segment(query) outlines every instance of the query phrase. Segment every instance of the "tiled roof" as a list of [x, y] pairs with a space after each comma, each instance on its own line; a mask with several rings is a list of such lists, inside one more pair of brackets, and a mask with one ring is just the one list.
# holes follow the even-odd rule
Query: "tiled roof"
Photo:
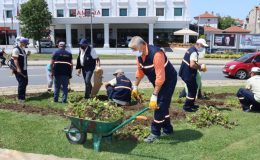
[[232, 26], [224, 30], [224, 32], [229, 33], [250, 33], [250, 31], [237, 26]]
[[216, 32], [220, 33], [224, 31], [223, 30], [209, 26], [204, 26], [204, 32]]
[[213, 14], [211, 14], [207, 12], [204, 13], [198, 16], [194, 17], [195, 19], [204, 18], [219, 18]]

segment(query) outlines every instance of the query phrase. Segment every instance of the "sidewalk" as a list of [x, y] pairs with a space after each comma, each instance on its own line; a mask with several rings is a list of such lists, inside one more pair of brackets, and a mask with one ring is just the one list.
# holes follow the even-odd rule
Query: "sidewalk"
[[[245, 83], [245, 81], [241, 80], [203, 80], [202, 82], [204, 87], [207, 86], [207, 87], [228, 86], [243, 86]], [[29, 85], [27, 88], [27, 93], [39, 93], [46, 92], [47, 90], [46, 85]], [[8, 87], [0, 87], [0, 96], [3, 95], [12, 95], [17, 94], [17, 88], [16, 86], [10, 87], [10, 86]], [[81, 84], [71, 84], [71, 89], [75, 91], [84, 91], [84, 85], [83, 83]], [[139, 88], [145, 89], [154, 87], [148, 82], [141, 82], [139, 86]], [[184, 82], [180, 80], [178, 80], [176, 87], [184, 87]], [[103, 86], [102, 85], [101, 90], [105, 90], [105, 87]]]
[[[113, 59], [107, 60], [109, 59], [102, 60], [101, 58], [101, 65], [136, 65], [136, 61], [135, 59], [131, 60], [121, 59]], [[215, 65], [226, 65], [224, 64], [232, 60], [229, 59], [200, 59], [199, 62], [200, 64]], [[41, 60], [37, 61], [28, 61], [28, 65], [31, 66], [44, 66], [51, 62], [49, 61], [51, 60]], [[182, 61], [182, 58], [169, 58], [172, 64], [175, 65], [180, 65]], [[75, 65], [76, 64], [76, 60], [73, 60], [73, 64]]]
[[0, 147], [0, 160], [80, 160], [78, 159], [64, 158], [56, 157], [58, 156], [48, 155], [37, 154], [29, 153], [25, 153], [13, 150], [5, 149], [1, 149]]

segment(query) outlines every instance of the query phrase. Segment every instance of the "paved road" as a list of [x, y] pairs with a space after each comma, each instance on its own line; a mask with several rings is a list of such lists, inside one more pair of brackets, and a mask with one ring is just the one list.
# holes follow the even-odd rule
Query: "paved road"
[[[42, 85], [46, 84], [46, 74], [45, 67], [43, 66], [32, 66], [28, 68], [29, 78], [29, 85]], [[136, 79], [135, 78], [135, 74], [136, 66], [132, 65], [115, 66], [111, 65], [105, 65], [101, 67], [104, 69], [104, 81], [108, 81], [113, 78], [112, 74], [116, 69], [121, 68], [125, 71], [126, 75], [132, 80]], [[227, 78], [222, 74], [222, 66], [214, 65], [209, 65], [208, 68], [208, 72], [202, 74], [204, 80], [231, 80]], [[10, 69], [8, 68], [2, 67], [4, 68], [0, 68], [0, 87], [15, 86], [17, 85], [17, 82], [15, 78], [11, 73]], [[76, 73], [74, 70], [72, 81], [72, 83], [83, 83], [83, 79], [82, 77], [78, 77], [74, 74]], [[175, 67], [178, 72], [179, 69], [179, 65]]]

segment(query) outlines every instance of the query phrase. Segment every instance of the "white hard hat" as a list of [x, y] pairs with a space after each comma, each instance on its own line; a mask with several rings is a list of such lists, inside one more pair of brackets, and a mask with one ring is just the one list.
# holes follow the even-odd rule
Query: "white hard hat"
[[258, 67], [253, 67], [251, 70], [251, 72], [258, 73], [260, 73], [260, 68]]
[[208, 47], [208, 45], [205, 40], [205, 39], [200, 38], [200, 40], [199, 38], [196, 42], [197, 44], [201, 44], [205, 47]]

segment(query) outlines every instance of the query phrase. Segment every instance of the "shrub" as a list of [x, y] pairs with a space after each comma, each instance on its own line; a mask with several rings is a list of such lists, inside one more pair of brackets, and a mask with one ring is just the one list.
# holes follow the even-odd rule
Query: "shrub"
[[116, 106], [113, 102], [107, 101], [101, 101], [95, 98], [86, 100], [83, 99], [79, 96], [74, 96], [72, 97], [71, 97], [69, 102], [68, 107], [66, 110], [66, 115], [80, 118], [93, 120], [102, 121], [112, 122], [117, 120], [123, 117], [124, 115], [123, 109], [119, 107]]
[[212, 106], [208, 107], [204, 106], [205, 107], [202, 107], [194, 114], [190, 116], [188, 116], [188, 122], [194, 125], [198, 128], [209, 127], [213, 125], [219, 125], [229, 129], [233, 128], [233, 126], [238, 125], [234, 122], [230, 122], [228, 116], [223, 114], [217, 110], [213, 107]]
[[242, 56], [242, 54], [238, 54], [229, 52], [222, 54], [207, 54], [203, 57], [206, 58], [216, 58], [229, 59], [227, 58], [232, 59], [236, 59]]

